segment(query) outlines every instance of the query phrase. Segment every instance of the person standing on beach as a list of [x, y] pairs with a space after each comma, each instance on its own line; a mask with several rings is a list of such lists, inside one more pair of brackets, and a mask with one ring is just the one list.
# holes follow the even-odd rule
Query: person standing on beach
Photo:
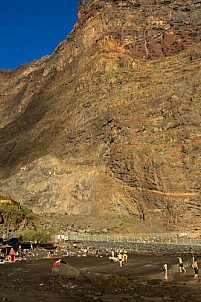
[[123, 262], [126, 263], [127, 263], [128, 259], [127, 251], [124, 251], [123, 258]]
[[183, 262], [181, 257], [178, 257], [179, 262], [180, 266], [179, 265], [180, 271], [181, 272], [186, 272], [186, 270], [183, 266]]
[[118, 259], [120, 267], [124, 266], [123, 265], [123, 257], [121, 253], [122, 252], [119, 252], [118, 257]]
[[198, 279], [198, 266], [197, 259], [192, 265], [193, 268], [195, 273], [194, 277], [197, 281]]
[[11, 262], [14, 262], [15, 258], [15, 252], [13, 248], [11, 248], [10, 253]]
[[164, 264], [163, 267], [165, 271], [164, 278], [167, 282], [168, 279], [167, 272], [167, 264]]

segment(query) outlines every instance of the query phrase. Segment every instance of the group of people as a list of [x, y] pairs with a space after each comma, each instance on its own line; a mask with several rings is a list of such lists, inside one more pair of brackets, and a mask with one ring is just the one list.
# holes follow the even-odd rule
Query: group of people
[[[105, 249], [106, 250], [102, 250], [95, 248], [85, 247], [84, 245], [80, 246], [76, 245], [74, 245], [75, 251], [70, 250], [65, 247], [62, 248], [58, 247], [53, 251], [49, 251], [47, 257], [48, 258], [52, 258], [59, 253], [63, 253], [63, 256], [86, 256], [89, 254], [93, 254], [97, 257], [102, 257], [102, 253], [109, 257], [109, 261], [112, 262], [118, 262], [120, 267], [123, 267], [124, 263], [127, 263], [128, 259], [128, 254], [126, 250], [121, 250], [117, 251]], [[3, 254], [0, 249], [0, 263], [19, 261], [26, 259], [25, 256], [25, 251], [21, 249], [21, 245], [16, 252], [12, 247], [7, 255], [3, 255]], [[192, 255], [191, 262], [192, 267], [194, 270], [194, 276], [195, 280], [198, 280], [198, 261]], [[179, 269], [180, 273], [186, 273], [186, 269], [184, 266], [182, 258], [178, 256], [179, 265]], [[167, 273], [168, 275], [168, 265], [166, 264], [165, 263], [163, 267], [165, 271], [164, 277], [166, 281], [168, 278]], [[33, 249], [32, 245], [29, 251], [28, 249], [28, 254], [32, 254]], [[115, 257], [115, 253], [116, 251], [116, 255]]]
[[10, 262], [13, 262], [26, 260], [26, 258], [25, 254], [26, 250], [22, 250], [21, 247], [20, 245], [17, 251], [15, 251], [13, 247], [9, 250], [7, 247], [6, 251], [2, 252], [0, 249], [0, 263], [2, 264]]
[[[89, 255], [94, 255], [97, 257], [101, 257], [105, 255], [105, 256], [109, 257], [109, 261], [112, 262], [118, 262], [120, 267], [123, 267], [123, 264], [128, 262], [128, 252], [125, 250], [114, 251], [113, 249], [107, 249], [109, 248], [103, 249], [89, 247], [85, 247], [83, 244], [79, 245], [76, 243], [74, 243], [73, 246], [75, 251], [70, 250], [64, 247], [59, 250], [64, 252], [64, 255], [62, 256], [69, 256], [86, 257]], [[48, 256], [48, 258], [51, 258], [51, 255], [49, 251]], [[115, 255], [116, 252], [116, 257]]]
[[116, 253], [118, 253], [116, 257], [115, 258], [115, 253], [113, 249], [111, 252], [111, 256], [109, 256], [109, 261], [112, 262], [118, 262], [120, 267], [123, 267], [123, 264], [126, 263], [127, 263], [128, 259], [128, 254], [126, 250], [122, 251], [121, 249], [119, 252]]
[[[194, 270], [194, 277], [197, 281], [198, 277], [198, 264], [197, 259], [196, 261], [194, 257], [192, 257], [192, 267]], [[180, 274], [181, 273], [186, 273], [186, 270], [183, 265], [183, 262], [181, 257], [178, 257], [179, 263]]]
[[[192, 267], [194, 270], [194, 276], [195, 280], [198, 280], [198, 261], [194, 259], [196, 258], [192, 257]], [[186, 268], [184, 268], [183, 262], [182, 258], [178, 256], [177, 259], [178, 257], [179, 265], [179, 269], [180, 273], [186, 273]], [[168, 271], [167, 264], [164, 264], [163, 269], [164, 267], [165, 272], [164, 279], [167, 280], [167, 273]]]

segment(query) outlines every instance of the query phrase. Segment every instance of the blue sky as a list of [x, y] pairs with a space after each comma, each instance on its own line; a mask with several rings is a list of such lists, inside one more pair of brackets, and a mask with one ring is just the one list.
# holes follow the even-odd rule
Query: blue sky
[[46, 55], [52, 54], [59, 43], [64, 40], [71, 31], [74, 25], [77, 21], [77, 7], [80, 0], [9, 0], [0, 0], [0, 69], [12, 69], [17, 67], [22, 64], [38, 59]]

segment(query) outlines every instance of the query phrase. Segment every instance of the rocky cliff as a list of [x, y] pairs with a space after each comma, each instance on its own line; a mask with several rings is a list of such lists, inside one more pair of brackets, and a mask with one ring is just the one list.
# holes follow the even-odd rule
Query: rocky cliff
[[201, 2], [197, 0], [91, 0], [80, 2], [78, 8], [78, 21], [73, 30], [51, 55], [21, 66], [14, 70], [0, 70], [0, 173], [1, 177], [0, 192], [4, 195], [9, 194], [16, 200], [38, 212], [66, 212], [70, 214], [92, 214], [131, 215], [142, 219], [151, 225], [163, 225], [169, 230], [200, 231], [201, 203], [200, 195], [201, 165], [201, 130], [200, 126], [201, 100], [200, 66], [201, 58]]

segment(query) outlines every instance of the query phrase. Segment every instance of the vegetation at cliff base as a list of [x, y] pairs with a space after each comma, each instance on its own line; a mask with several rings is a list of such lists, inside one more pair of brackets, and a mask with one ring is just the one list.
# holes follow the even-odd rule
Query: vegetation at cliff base
[[51, 235], [46, 232], [46, 230], [42, 229], [34, 230], [28, 229], [30, 230], [26, 230], [20, 237], [20, 241], [23, 242], [33, 242], [41, 244], [48, 243], [51, 239]]

